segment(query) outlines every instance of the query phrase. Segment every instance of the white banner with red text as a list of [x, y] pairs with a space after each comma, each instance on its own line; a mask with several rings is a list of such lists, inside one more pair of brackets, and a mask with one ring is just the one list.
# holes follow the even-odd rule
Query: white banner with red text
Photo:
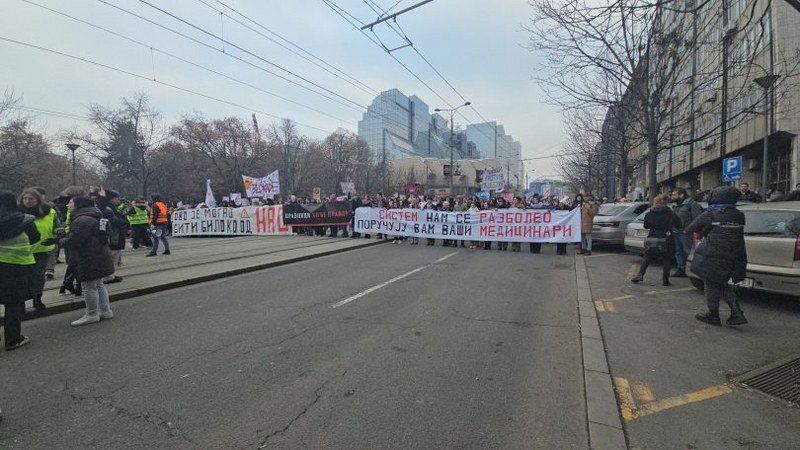
[[200, 208], [175, 211], [172, 215], [172, 231], [174, 236], [215, 236], [258, 235], [292, 235], [291, 226], [284, 225], [283, 216], [283, 204], [274, 206], [251, 206], [236, 208]]
[[572, 211], [505, 209], [470, 212], [443, 212], [432, 210], [406, 209], [392, 209], [361, 207], [356, 210], [354, 226], [354, 232], [369, 234], [382, 234], [441, 239], [518, 242], [545, 242], [556, 243], [579, 242], [581, 238], [580, 210], [576, 208]]

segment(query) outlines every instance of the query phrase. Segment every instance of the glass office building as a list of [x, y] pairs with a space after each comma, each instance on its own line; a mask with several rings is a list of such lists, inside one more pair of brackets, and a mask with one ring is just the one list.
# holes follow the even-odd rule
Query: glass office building
[[443, 157], [448, 148], [449, 130], [447, 122], [440, 114], [431, 114], [428, 105], [416, 96], [407, 97], [396, 88], [383, 92], [374, 99], [358, 124], [358, 135], [367, 142], [378, 160], [399, 158], [412, 156], [435, 157]]
[[[383, 92], [374, 99], [358, 124], [358, 135], [365, 140], [375, 155], [378, 162], [394, 159], [414, 156], [430, 158], [450, 158], [450, 125], [445, 117], [437, 113], [431, 114], [429, 105], [417, 96], [407, 96], [395, 88]], [[503, 126], [494, 121], [467, 125], [465, 130], [456, 130], [453, 137], [454, 159], [501, 158], [509, 172], [511, 184], [516, 184], [517, 179], [513, 175], [521, 176], [522, 171], [521, 156], [521, 144], [505, 133]]]

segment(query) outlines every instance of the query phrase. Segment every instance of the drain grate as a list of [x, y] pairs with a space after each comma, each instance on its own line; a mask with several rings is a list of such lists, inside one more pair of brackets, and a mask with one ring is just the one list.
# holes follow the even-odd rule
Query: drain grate
[[745, 375], [739, 379], [740, 383], [751, 388], [756, 389], [778, 398], [800, 405], [800, 357], [796, 356], [776, 363]]

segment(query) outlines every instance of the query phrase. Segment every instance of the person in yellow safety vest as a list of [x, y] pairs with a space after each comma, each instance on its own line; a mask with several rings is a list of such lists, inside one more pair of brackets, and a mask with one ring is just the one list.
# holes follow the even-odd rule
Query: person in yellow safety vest
[[0, 191], [0, 304], [5, 305], [4, 331], [5, 350], [14, 350], [29, 343], [29, 339], [21, 334], [21, 320], [25, 310], [25, 301], [31, 297], [31, 290], [35, 269], [36, 261], [33, 255], [31, 242], [40, 242], [40, 235], [34, 223], [34, 216], [25, 214], [19, 211], [15, 195], [11, 191]]
[[133, 249], [138, 249], [142, 244], [146, 247], [152, 247], [152, 242], [147, 232], [149, 221], [149, 217], [150, 209], [145, 201], [141, 198], [136, 198], [127, 212], [127, 220], [131, 226], [132, 242]]
[[52, 206], [45, 203], [39, 191], [32, 188], [25, 188], [19, 198], [19, 208], [21, 212], [34, 216], [34, 223], [40, 235], [40, 240], [32, 244], [32, 252], [36, 263], [32, 289], [33, 306], [40, 311], [46, 309], [42, 301], [42, 297], [45, 283], [45, 276], [49, 255], [56, 247], [52, 240], [56, 236], [59, 226], [55, 210]]
[[149, 222], [154, 239], [152, 249], [146, 256], [150, 257], [157, 255], [158, 246], [160, 241], [164, 244], [165, 250], [162, 255], [171, 255], [169, 242], [167, 235], [169, 228], [169, 211], [167, 206], [159, 194], [153, 194], [151, 197], [152, 203]]

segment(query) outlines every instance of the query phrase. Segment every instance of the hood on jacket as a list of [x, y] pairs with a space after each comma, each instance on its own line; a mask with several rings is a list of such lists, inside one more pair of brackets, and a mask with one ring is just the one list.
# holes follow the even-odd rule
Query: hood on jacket
[[710, 194], [708, 200], [709, 205], [735, 205], [741, 196], [741, 192], [737, 189], [731, 186], [720, 186], [713, 189]]
[[88, 207], [86, 208], [81, 208], [75, 211], [72, 216], [73, 220], [81, 216], [88, 216], [100, 220], [103, 216], [101, 212], [97, 207]]

